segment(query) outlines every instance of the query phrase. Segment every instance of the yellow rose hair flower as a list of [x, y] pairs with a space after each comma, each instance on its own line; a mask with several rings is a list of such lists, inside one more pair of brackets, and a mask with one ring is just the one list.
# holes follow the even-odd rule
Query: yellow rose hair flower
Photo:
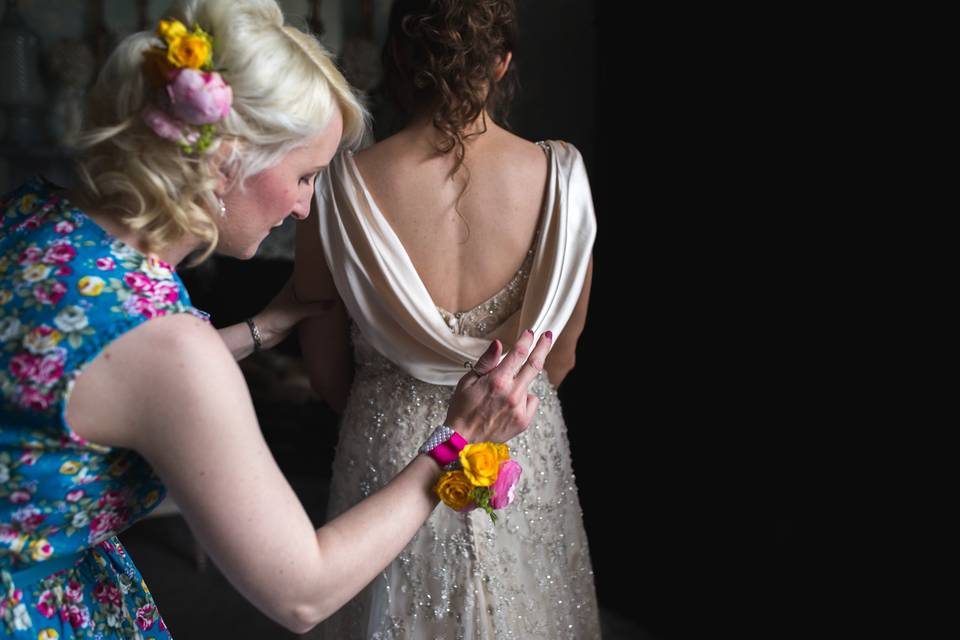
[[212, 50], [212, 43], [210, 37], [197, 27], [194, 33], [174, 40], [168, 45], [167, 59], [171, 64], [179, 68], [206, 69], [210, 67], [210, 61]]
[[187, 35], [188, 31], [185, 25], [178, 20], [160, 20], [158, 27], [158, 34], [166, 41], [168, 46], [175, 40], [183, 37]]

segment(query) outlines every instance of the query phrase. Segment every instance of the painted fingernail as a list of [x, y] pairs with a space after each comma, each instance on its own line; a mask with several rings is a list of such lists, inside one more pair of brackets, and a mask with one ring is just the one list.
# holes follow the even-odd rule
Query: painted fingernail
[[525, 333], [530, 335], [531, 336], [535, 335], [533, 334], [535, 333], [531, 330], [533, 329], [527, 329]]
[[552, 331], [549, 331], [549, 330], [545, 332], [545, 335], [547, 339], [552, 341], [553, 339], [553, 335]]

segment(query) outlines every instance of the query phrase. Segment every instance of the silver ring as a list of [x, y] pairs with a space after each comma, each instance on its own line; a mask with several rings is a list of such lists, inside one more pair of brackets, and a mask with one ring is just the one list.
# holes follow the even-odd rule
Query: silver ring
[[464, 367], [467, 368], [478, 377], [482, 377], [484, 374], [480, 373], [475, 367], [474, 364], [469, 361], [464, 361]]

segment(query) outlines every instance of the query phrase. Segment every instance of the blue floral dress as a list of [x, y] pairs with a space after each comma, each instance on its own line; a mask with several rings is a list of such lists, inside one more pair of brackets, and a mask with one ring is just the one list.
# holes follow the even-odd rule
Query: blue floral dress
[[115, 535], [159, 505], [166, 489], [143, 458], [131, 450], [101, 446], [81, 439], [66, 423], [64, 413], [74, 379], [109, 342], [151, 318], [179, 312], [205, 316], [191, 306], [183, 284], [169, 264], [144, 255], [112, 237], [61, 196], [53, 186], [37, 177], [0, 201], [0, 494], [0, 638], [40, 640], [125, 638], [166, 639], [171, 637], [141, 576]]

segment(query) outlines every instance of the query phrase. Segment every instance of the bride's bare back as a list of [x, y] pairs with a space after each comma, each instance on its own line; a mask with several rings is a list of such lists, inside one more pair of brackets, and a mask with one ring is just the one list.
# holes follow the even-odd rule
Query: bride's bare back
[[[540, 146], [505, 131], [488, 120], [488, 131], [468, 140], [464, 165], [452, 180], [448, 177], [455, 163], [453, 154], [437, 154], [433, 141], [437, 134], [430, 123], [409, 126], [395, 135], [354, 154], [353, 158], [369, 194], [398, 236], [435, 305], [449, 312], [467, 311], [497, 294], [515, 276], [534, 240], [547, 191], [548, 157]], [[346, 309], [341, 305], [322, 318], [313, 318], [301, 324], [300, 338], [305, 354], [324, 354], [306, 358], [312, 384], [337, 412], [345, 406], [353, 374]], [[295, 279], [300, 296], [313, 300], [340, 300], [319, 243], [316, 211], [298, 228]], [[554, 328], [554, 345], [544, 366], [551, 383], [558, 386], [574, 366], [576, 344], [585, 324], [592, 274], [592, 259], [576, 305], [564, 328]], [[469, 186], [462, 190], [469, 171]]]
[[397, 234], [436, 305], [452, 312], [468, 310], [487, 300], [505, 286], [520, 267], [533, 241], [546, 195], [548, 158], [539, 146], [510, 133], [488, 121], [488, 131], [468, 140], [464, 164], [452, 180], [448, 177], [455, 164], [454, 154], [437, 155], [432, 146], [432, 126], [409, 128], [355, 154], [356, 164], [372, 197]]

